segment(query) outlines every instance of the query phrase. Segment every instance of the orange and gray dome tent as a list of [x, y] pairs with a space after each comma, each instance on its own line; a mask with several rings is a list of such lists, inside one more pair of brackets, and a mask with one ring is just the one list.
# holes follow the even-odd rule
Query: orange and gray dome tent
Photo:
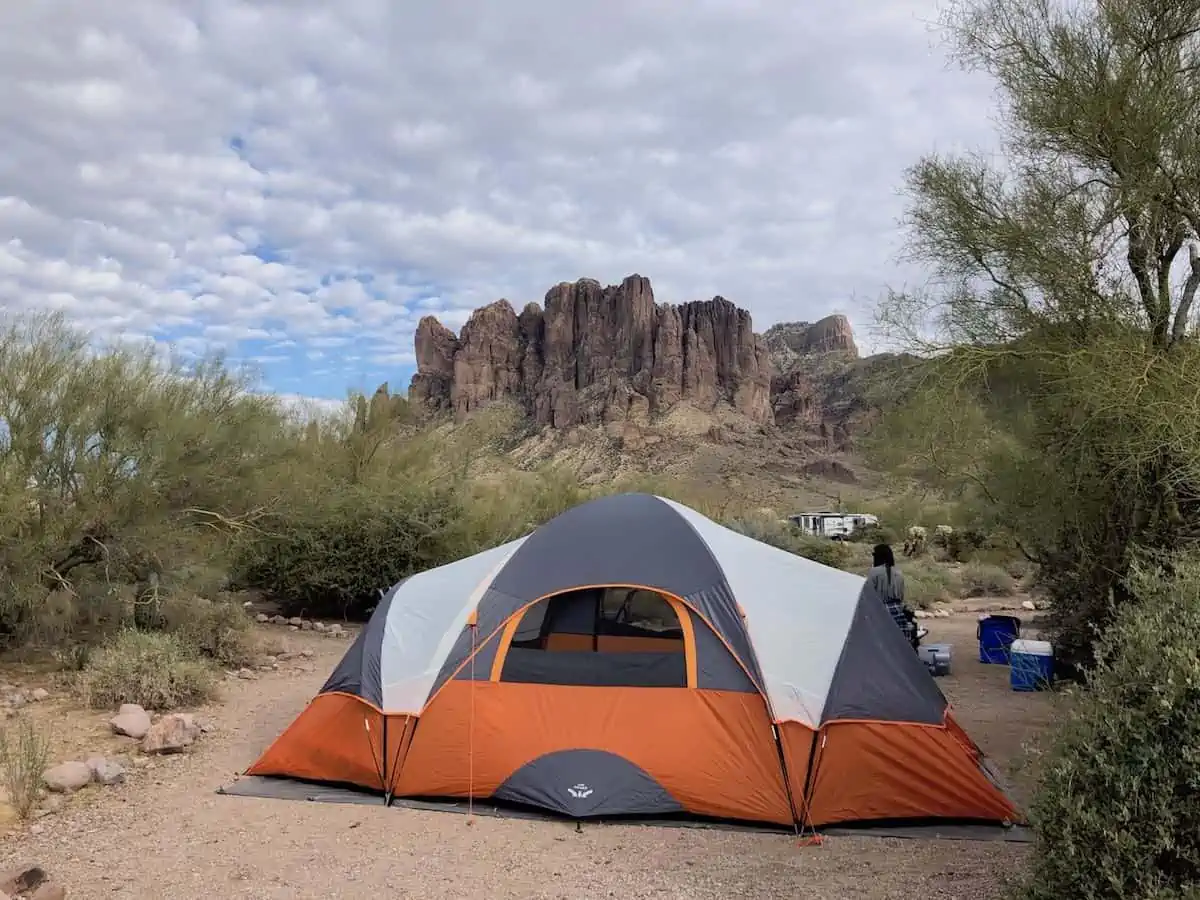
[[388, 798], [462, 798], [536, 808], [576, 819], [679, 815], [796, 827], [923, 820], [995, 823], [1016, 821], [1017, 814], [976, 746], [957, 725], [939, 688], [864, 578], [790, 554], [726, 528], [681, 504], [645, 493], [602, 497], [571, 509], [519, 540], [407, 578], [388, 591], [318, 695], [245, 773], [377, 791]]

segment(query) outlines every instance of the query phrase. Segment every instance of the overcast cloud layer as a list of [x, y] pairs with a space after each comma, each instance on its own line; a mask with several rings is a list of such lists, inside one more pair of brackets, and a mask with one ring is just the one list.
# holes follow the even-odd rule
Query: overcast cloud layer
[[0, 301], [10, 310], [56, 308], [102, 336], [146, 337], [192, 354], [216, 347], [258, 363], [275, 391], [332, 397], [388, 379], [401, 388], [412, 370], [412, 330], [428, 312], [457, 328], [472, 308], [503, 296], [520, 306], [559, 282], [589, 275], [609, 284], [634, 271], [651, 277], [659, 301], [680, 302], [723, 294], [753, 312], [757, 327], [845, 311], [864, 333], [882, 287], [913, 275], [894, 267], [902, 171], [925, 151], [990, 142], [988, 86], [948, 67], [929, 25], [937, 10], [930, 0], [689, 0], [447, 0], [424, 3], [383, 0], [122, 0], [118, 2], [26, 0], [0, 6]]

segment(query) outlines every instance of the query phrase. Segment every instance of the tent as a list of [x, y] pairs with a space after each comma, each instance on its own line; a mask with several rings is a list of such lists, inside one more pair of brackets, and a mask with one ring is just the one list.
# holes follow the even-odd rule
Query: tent
[[245, 773], [362, 788], [401, 798], [471, 798], [540, 809], [574, 818], [683, 815], [792, 827], [903, 820], [1012, 821], [1017, 814], [974, 744], [955, 722], [941, 691], [863, 578], [804, 559], [725, 528], [683, 505], [645, 493], [600, 498], [570, 509], [522, 539], [408, 578], [389, 590], [318, 695]]

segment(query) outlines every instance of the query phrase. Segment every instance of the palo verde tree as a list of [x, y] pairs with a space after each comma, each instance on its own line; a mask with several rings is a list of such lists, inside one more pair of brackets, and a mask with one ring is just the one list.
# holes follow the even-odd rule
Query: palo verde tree
[[1062, 650], [1086, 656], [1098, 627], [1127, 596], [1126, 577], [1138, 549], [1177, 550], [1200, 540], [1200, 357], [1193, 338], [1200, 272], [1200, 0], [1084, 0], [954, 0], [944, 22], [962, 67], [988, 72], [998, 85], [1001, 153], [924, 157], [909, 171], [909, 251], [935, 277], [928, 291], [889, 297], [882, 319], [932, 361], [919, 385], [881, 428], [878, 446], [951, 489], [974, 496], [995, 523], [1011, 531], [1041, 568], [1056, 607]]

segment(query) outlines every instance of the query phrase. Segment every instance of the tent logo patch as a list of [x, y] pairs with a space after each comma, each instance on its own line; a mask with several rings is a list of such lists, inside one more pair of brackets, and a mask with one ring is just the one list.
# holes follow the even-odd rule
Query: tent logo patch
[[593, 789], [587, 785], [582, 783], [578, 783], [568, 789], [568, 793], [573, 797], [577, 799], [582, 799], [588, 797], [593, 793]]

